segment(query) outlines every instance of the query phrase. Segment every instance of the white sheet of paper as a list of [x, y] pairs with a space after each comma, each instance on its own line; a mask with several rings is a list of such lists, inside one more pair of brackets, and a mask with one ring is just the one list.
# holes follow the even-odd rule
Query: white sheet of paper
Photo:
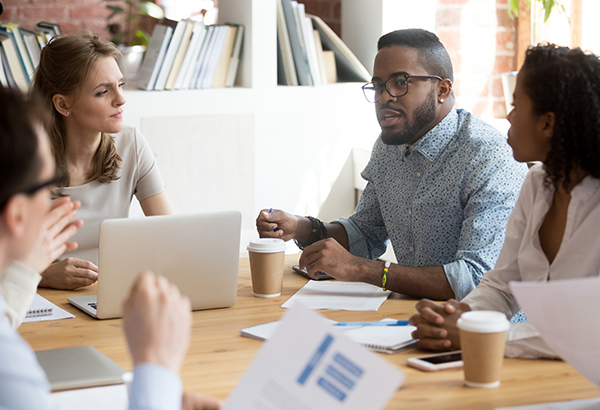
[[555, 402], [521, 406], [497, 408], [496, 410], [598, 410], [600, 407], [600, 398], [595, 398], [591, 399], [576, 400]]
[[308, 309], [300, 302], [287, 312], [272, 337], [263, 346], [227, 400], [223, 410], [243, 409], [252, 410], [264, 409], [311, 410], [382, 409], [403, 382], [405, 375], [391, 364], [350, 339], [316, 313]]
[[50, 401], [63, 410], [78, 410], [84, 408], [87, 410], [125, 410], [128, 406], [128, 394], [125, 384], [116, 385], [72, 390], [53, 393], [50, 396]]
[[52, 308], [52, 313], [48, 315], [43, 316], [27, 317], [23, 320], [23, 323], [42, 321], [63, 319], [76, 317], [72, 314], [54, 304], [40, 295], [36, 293], [28, 310], [48, 308]]
[[598, 317], [600, 310], [600, 277], [594, 277], [544, 282], [511, 282], [510, 287], [519, 305], [523, 310], [531, 323], [540, 334], [547, 345], [562, 358], [596, 386], [600, 387], [600, 321]]
[[295, 301], [299, 300], [312, 309], [346, 310], [365, 311], [377, 311], [391, 293], [390, 291], [384, 291], [379, 287], [370, 284], [359, 282], [325, 281], [313, 281], [311, 280], [280, 307], [285, 308], [290, 308]]

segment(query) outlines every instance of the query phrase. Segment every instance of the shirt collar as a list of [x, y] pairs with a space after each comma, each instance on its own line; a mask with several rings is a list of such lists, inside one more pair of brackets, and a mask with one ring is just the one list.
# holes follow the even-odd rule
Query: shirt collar
[[411, 151], [418, 151], [426, 158], [433, 162], [439, 154], [443, 151], [446, 146], [454, 136], [457, 128], [458, 118], [457, 110], [453, 108], [442, 121], [441, 121], [414, 144], [408, 146]]
[[582, 201], [586, 202], [591, 199], [594, 194], [600, 189], [600, 179], [587, 175], [581, 182], [574, 187], [571, 193], [571, 196], [580, 198]]

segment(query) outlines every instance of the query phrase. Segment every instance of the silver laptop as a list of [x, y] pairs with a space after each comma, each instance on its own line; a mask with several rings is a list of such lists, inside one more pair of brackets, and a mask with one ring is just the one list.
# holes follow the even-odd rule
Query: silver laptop
[[44, 370], [50, 383], [52, 391], [57, 391], [118, 384], [123, 383], [123, 376], [124, 370], [109, 358], [91, 346], [78, 346], [38, 351], [35, 352], [39, 363]]
[[105, 220], [100, 225], [99, 268], [97, 295], [69, 297], [67, 301], [97, 319], [122, 318], [122, 305], [136, 277], [141, 271], [148, 270], [165, 277], [171, 282], [178, 286], [179, 290], [191, 300], [192, 310], [232, 307], [236, 301], [241, 225], [241, 213], [237, 211]]

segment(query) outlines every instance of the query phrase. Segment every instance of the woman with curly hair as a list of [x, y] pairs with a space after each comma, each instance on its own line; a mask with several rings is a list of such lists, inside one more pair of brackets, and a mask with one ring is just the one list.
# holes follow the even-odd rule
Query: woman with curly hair
[[135, 194], [145, 215], [157, 215], [174, 213], [152, 153], [144, 137], [133, 128], [124, 126], [123, 117], [123, 107], [126, 101], [123, 92], [124, 80], [116, 60], [121, 55], [115, 45], [87, 32], [54, 38], [42, 51], [40, 61], [34, 76], [32, 92], [41, 95], [52, 114], [50, 133], [52, 148], [57, 167], [67, 175], [66, 180], [55, 189], [58, 196], [68, 196], [81, 202], [79, 216], [85, 223], [74, 239], [79, 245], [78, 249], [63, 255], [64, 259], [51, 265], [42, 275], [40, 286], [62, 289], [73, 289], [94, 283], [97, 279], [99, 225], [104, 219], [128, 217], [131, 200]]
[[[410, 321], [418, 327], [413, 336], [419, 339], [418, 346], [425, 349], [438, 350], [460, 349], [460, 343], [455, 322], [463, 312], [471, 310], [495, 310], [506, 314], [509, 318], [520, 309], [509, 287], [509, 281], [543, 281], [600, 276], [600, 237], [597, 232], [600, 225], [600, 61], [596, 55], [551, 44], [529, 48], [524, 64], [518, 75], [512, 110], [508, 117], [511, 127], [508, 133], [508, 142], [517, 161], [542, 161], [531, 169], [523, 185], [518, 201], [508, 221], [505, 242], [494, 269], [485, 274], [479, 286], [460, 302], [452, 299], [440, 305], [425, 299], [417, 303], [418, 313]], [[507, 334], [505, 353], [506, 357], [556, 357], [555, 353], [549, 349], [529, 323], [512, 324]]]

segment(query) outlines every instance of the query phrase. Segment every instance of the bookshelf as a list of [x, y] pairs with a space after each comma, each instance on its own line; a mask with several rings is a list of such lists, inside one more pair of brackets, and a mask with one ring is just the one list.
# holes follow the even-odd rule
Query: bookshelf
[[[332, 187], [346, 179], [347, 164], [354, 146], [370, 150], [379, 132], [373, 105], [364, 100], [359, 83], [341, 83], [310, 87], [277, 86], [276, 23], [276, 0], [219, 0], [219, 23], [245, 24], [244, 48], [235, 88], [197, 90], [157, 91], [126, 90], [125, 122], [138, 128], [147, 138], [159, 165], [170, 197], [179, 213], [203, 212], [236, 209], [242, 211], [242, 228], [241, 251], [245, 250], [248, 241], [256, 236], [255, 220], [260, 209], [272, 207], [299, 214], [318, 214], [324, 202], [335, 203], [335, 198], [328, 198]], [[352, 183], [342, 187], [354, 196]], [[139, 206], [134, 206], [131, 214], [140, 214]]]

